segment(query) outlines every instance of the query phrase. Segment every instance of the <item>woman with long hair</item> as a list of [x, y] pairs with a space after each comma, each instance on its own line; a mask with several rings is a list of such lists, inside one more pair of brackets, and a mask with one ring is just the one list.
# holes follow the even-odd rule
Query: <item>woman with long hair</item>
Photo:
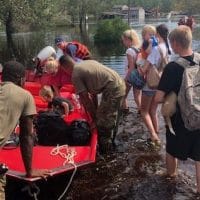
[[[150, 137], [148, 140], [151, 144], [156, 145], [160, 145], [160, 140], [158, 135], [159, 131], [158, 121], [157, 114], [157, 105], [154, 100], [156, 89], [153, 89], [149, 88], [148, 84], [146, 84], [142, 91], [141, 106], [141, 115], [145, 124], [147, 128], [150, 133]], [[158, 45], [157, 46], [153, 46], [146, 60], [145, 66], [144, 66], [141, 71], [145, 76], [147, 72], [153, 65], [157, 68], [159, 68], [161, 63], [164, 58], [171, 54], [169, 46], [167, 36], [168, 38], [169, 31], [166, 25], [162, 24], [156, 27], [156, 36], [158, 41]], [[152, 39], [150, 37], [149, 39], [149, 43], [152, 43]]]
[[[125, 65], [126, 69], [125, 79], [126, 85], [126, 93], [123, 105], [123, 110], [126, 114], [129, 110], [129, 109], [127, 101], [127, 97], [130, 90], [132, 86], [127, 82], [128, 79], [133, 69], [136, 68], [136, 63], [137, 55], [139, 51], [140, 44], [140, 40], [138, 35], [135, 30], [131, 29], [124, 31], [122, 35], [122, 39], [123, 45], [127, 48], [126, 51]], [[141, 102], [141, 90], [134, 87], [133, 88], [133, 93], [135, 102], [137, 106], [138, 111], [140, 110]]]

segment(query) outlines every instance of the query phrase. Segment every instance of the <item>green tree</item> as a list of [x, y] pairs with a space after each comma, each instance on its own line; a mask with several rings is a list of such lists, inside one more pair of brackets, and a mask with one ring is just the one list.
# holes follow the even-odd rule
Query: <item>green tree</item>
[[128, 24], [121, 20], [122, 19], [116, 18], [116, 19], [110, 20], [104, 20], [102, 21], [98, 24], [96, 32], [94, 36], [94, 40], [96, 44], [108, 44], [119, 43], [121, 39], [122, 32], [129, 28]]
[[184, 11], [191, 15], [196, 14], [198, 14], [200, 9], [200, 5], [199, 0], [182, 0], [181, 4], [180, 5], [180, 1], [176, 0], [174, 2], [174, 7], [175, 9], [180, 11]]
[[0, 3], [0, 10], [1, 8], [0, 16], [0, 20], [3, 24], [5, 27], [6, 34], [8, 47], [11, 55], [12, 57], [16, 57], [17, 53], [17, 49], [16, 49], [12, 38], [12, 34], [14, 31], [14, 21], [23, 23], [26, 19], [28, 17], [27, 13], [28, 14], [30, 9], [29, 6], [29, 2], [26, 0], [1, 0]]
[[52, 22], [51, 21], [55, 15], [58, 11], [59, 0], [28, 0], [29, 2], [30, 12], [28, 18], [28, 22], [32, 24], [31, 25], [35, 27], [39, 26], [40, 27], [43, 25], [47, 25]]
[[7, 39], [8, 48], [12, 57], [17, 57], [18, 52], [13, 41], [12, 34], [17, 26], [17, 24], [20, 28], [23, 24], [24, 25], [28, 26], [28, 24], [34, 25], [41, 25], [48, 22], [52, 17], [56, 8], [54, 6], [58, 0], [52, 1], [54, 0], [1, 0], [0, 3], [0, 10], [1, 8], [0, 16], [0, 20], [2, 23], [4, 25]]

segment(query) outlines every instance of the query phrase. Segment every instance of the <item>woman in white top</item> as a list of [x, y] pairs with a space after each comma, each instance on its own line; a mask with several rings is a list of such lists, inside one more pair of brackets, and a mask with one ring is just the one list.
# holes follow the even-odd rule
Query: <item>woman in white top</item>
[[[157, 116], [157, 106], [154, 102], [154, 98], [156, 90], [154, 89], [150, 89], [146, 83], [142, 91], [141, 110], [141, 114], [145, 124], [148, 129], [150, 133], [150, 142], [154, 145], [160, 144], [160, 140], [158, 135], [159, 131], [158, 121]], [[156, 36], [158, 40], [158, 46], [156, 46], [152, 47], [151, 51], [146, 60], [146, 64], [145, 65], [142, 69], [143, 74], [145, 74], [151, 66], [155, 65], [158, 69], [162, 61], [162, 59], [170, 54], [170, 50], [167, 39], [169, 31], [166, 25], [162, 24], [156, 27]], [[148, 42], [152, 42], [151, 38]], [[162, 56], [161, 54], [162, 51]]]
[[[126, 53], [125, 63], [126, 71], [125, 77], [126, 87], [126, 93], [123, 105], [123, 110], [124, 112], [128, 112], [129, 110], [127, 99], [128, 94], [132, 86], [127, 82], [127, 80], [130, 75], [132, 70], [136, 67], [136, 63], [137, 55], [139, 51], [140, 44], [140, 40], [138, 35], [135, 30], [131, 29], [123, 32], [122, 37], [122, 41], [124, 46], [127, 48]], [[141, 90], [137, 89], [138, 88], [133, 88], [133, 91], [134, 99], [136, 103], [138, 110], [140, 110], [141, 100]]]

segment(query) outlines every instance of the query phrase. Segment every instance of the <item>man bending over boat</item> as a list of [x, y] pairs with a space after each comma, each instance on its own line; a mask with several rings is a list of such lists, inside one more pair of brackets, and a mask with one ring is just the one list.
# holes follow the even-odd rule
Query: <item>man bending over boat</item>
[[[59, 62], [66, 72], [72, 75], [72, 83], [74, 84], [77, 93], [80, 97], [81, 102], [84, 106], [86, 110], [90, 113], [96, 124], [98, 130], [99, 142], [99, 147], [100, 153], [107, 153], [112, 147], [112, 143], [113, 131], [116, 130], [118, 113], [119, 113], [125, 93], [125, 84], [123, 80], [118, 73], [111, 69], [96, 61], [92, 60], [85, 60], [77, 64], [69, 55], [65, 55], [60, 58]], [[90, 97], [102, 93], [101, 101], [97, 108], [96, 102]]]
[[2, 81], [0, 84], [0, 147], [3, 147], [18, 123], [19, 121], [20, 131], [19, 137], [21, 153], [25, 168], [27, 177], [35, 177], [39, 176], [41, 177], [45, 177], [49, 174], [47, 170], [32, 170], [32, 160], [33, 138], [32, 132], [33, 128], [33, 117], [36, 113], [36, 109], [32, 95], [21, 87], [24, 85], [25, 79], [25, 67], [20, 63], [13, 61], [9, 61], [4, 65], [2, 73]]

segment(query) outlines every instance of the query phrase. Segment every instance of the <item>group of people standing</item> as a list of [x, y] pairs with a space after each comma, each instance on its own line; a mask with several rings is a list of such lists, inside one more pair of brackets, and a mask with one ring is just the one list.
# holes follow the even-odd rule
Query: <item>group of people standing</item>
[[[165, 102], [165, 98], [171, 93], [174, 92], [178, 96], [182, 83], [184, 69], [189, 66], [183, 66], [176, 60], [181, 57], [188, 62], [191, 67], [195, 65], [199, 66], [200, 60], [196, 59], [195, 55], [192, 49], [192, 31], [190, 26], [180, 25], [170, 32], [165, 24], [161, 24], [156, 27], [149, 25], [144, 25], [142, 32], [142, 38], [143, 40], [141, 46], [138, 35], [135, 30], [131, 29], [126, 31], [122, 34], [122, 40], [125, 47], [127, 48], [126, 53], [126, 65], [127, 71], [125, 76], [125, 80], [127, 87], [125, 98], [123, 105], [123, 110], [127, 113], [128, 107], [126, 99], [131, 87], [133, 86], [133, 92], [134, 98], [137, 108], [150, 135], [150, 138], [146, 141], [154, 146], [159, 146], [161, 142], [159, 135], [159, 126], [157, 112], [158, 104]], [[195, 161], [197, 186], [197, 192], [200, 193], [200, 131], [199, 127], [192, 130], [187, 129], [183, 121], [179, 103], [175, 102], [176, 110], [171, 117], [172, 126], [176, 133], [171, 132], [169, 127], [166, 123], [166, 159], [167, 175], [174, 178], [177, 174], [177, 163], [178, 159], [182, 160], [186, 160], [189, 158]], [[151, 88], [148, 83], [148, 73], [151, 68], [154, 67], [158, 69], [164, 59], [168, 59], [168, 64], [166, 64], [160, 76], [159, 85], [155, 88]], [[139, 79], [141, 84], [141, 76], [143, 79], [142, 86], [136, 83]], [[129, 81], [131, 76], [135, 76], [133, 82]], [[195, 99], [199, 99], [200, 94], [194, 93], [199, 97], [195, 97]], [[196, 101], [194, 103], [198, 104], [197, 108], [199, 108], [200, 103]], [[194, 72], [192, 75], [198, 77]], [[135, 69], [138, 73], [133, 73]], [[195, 78], [196, 82], [200, 78]], [[192, 82], [190, 87], [194, 87]], [[137, 51], [139, 47], [141, 51]], [[141, 62], [141, 56], [143, 60]]]
[[[122, 35], [122, 41], [126, 49], [126, 65], [127, 71], [124, 79], [115, 71], [92, 59], [90, 52], [85, 46], [77, 42], [66, 42], [60, 36], [55, 39], [56, 46], [60, 49], [57, 55], [52, 47], [47, 58], [42, 60], [39, 55], [36, 59], [38, 69], [42, 68], [42, 72], [50, 74], [51, 78], [48, 84], [54, 86], [54, 91], [59, 90], [62, 84], [71, 83], [75, 86], [76, 92], [80, 97], [80, 101], [93, 118], [98, 131], [98, 137], [99, 149], [101, 153], [107, 153], [111, 149], [113, 136], [117, 129], [119, 114], [121, 109], [127, 113], [128, 109], [127, 96], [132, 86], [134, 97], [138, 110], [150, 134], [149, 143], [158, 147], [161, 142], [159, 136], [159, 127], [157, 113], [158, 104], [163, 102], [166, 95], [172, 91], [178, 94], [180, 87], [184, 68], [173, 61], [169, 61], [172, 51], [187, 60], [193, 64], [192, 35], [191, 29], [184, 25], [180, 25], [169, 33], [168, 28], [163, 24], [156, 27], [149, 25], [144, 26], [142, 32], [142, 37], [143, 41], [141, 42], [137, 33], [134, 29], [126, 30]], [[27, 176], [48, 176], [48, 170], [34, 171], [31, 166], [32, 152], [32, 146], [33, 146], [31, 133], [33, 116], [36, 114], [35, 106], [32, 98], [30, 94], [19, 87], [24, 85], [25, 69], [20, 63], [13, 61], [5, 64], [3, 68], [2, 77], [2, 81], [0, 84], [0, 120], [4, 119], [4, 123], [0, 122], [0, 146], [2, 146], [14, 129], [19, 119], [20, 131], [20, 141], [22, 157], [25, 165]], [[167, 172], [169, 176], [175, 176], [177, 172], [177, 159], [184, 160], [188, 158], [195, 160], [197, 179], [197, 191], [200, 192], [200, 130], [190, 131], [185, 128], [177, 104], [177, 111], [171, 118], [173, 127], [176, 134], [173, 135], [166, 126], [167, 134], [166, 154]], [[163, 71], [159, 84], [157, 88], [152, 88], [145, 82], [148, 72], [152, 66], [159, 68], [164, 58], [169, 60]], [[132, 74], [133, 70], [137, 70], [136, 76], [143, 78], [144, 82], [143, 87], [138, 87], [130, 84], [129, 78]], [[14, 98], [12, 91], [15, 91], [17, 97], [20, 92], [20, 98]], [[101, 93], [101, 100], [98, 104], [97, 95]]]
[[[126, 83], [127, 87], [126, 96], [127, 96], [131, 86], [128, 80], [131, 72], [134, 68], [138, 70], [138, 75], [144, 76], [144, 80], [149, 68], [153, 66], [159, 67], [164, 57], [170, 57], [171, 51], [168, 42], [168, 38], [169, 30], [165, 24], [162, 24], [156, 27], [149, 25], [145, 25], [142, 30], [142, 37], [143, 41], [141, 42], [135, 30], [128, 30], [123, 33], [122, 38], [123, 44], [127, 47], [126, 54], [126, 62], [127, 72], [125, 78]], [[138, 88], [137, 86], [133, 86], [134, 99], [136, 103], [138, 111], [141, 115], [144, 122], [149, 131], [150, 135], [148, 142], [156, 145], [160, 145], [159, 132], [159, 128], [157, 116], [157, 105], [154, 98], [155, 96], [156, 90], [149, 87], [147, 83], [145, 83], [142, 88]], [[128, 106], [125, 98], [123, 110], [124, 108], [125, 112], [128, 108]]]

